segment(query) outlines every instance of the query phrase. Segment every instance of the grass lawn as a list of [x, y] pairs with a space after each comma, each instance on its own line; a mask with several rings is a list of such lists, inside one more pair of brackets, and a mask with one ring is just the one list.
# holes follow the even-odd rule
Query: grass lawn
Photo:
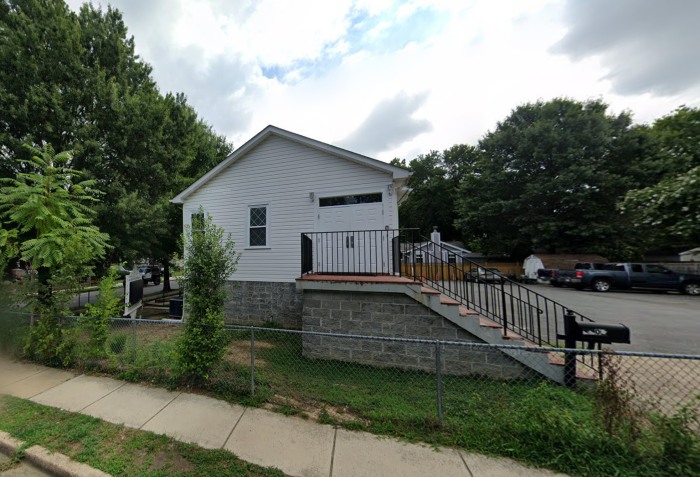
[[203, 449], [195, 445], [181, 443], [170, 438], [113, 424], [91, 417], [59, 410], [4, 395], [0, 399], [0, 429], [31, 445], [40, 445], [52, 451], [64, 454], [79, 462], [84, 463], [114, 476], [152, 476], [156, 477], [177, 476], [257, 476], [284, 477], [280, 470], [259, 467], [243, 461], [227, 451]]

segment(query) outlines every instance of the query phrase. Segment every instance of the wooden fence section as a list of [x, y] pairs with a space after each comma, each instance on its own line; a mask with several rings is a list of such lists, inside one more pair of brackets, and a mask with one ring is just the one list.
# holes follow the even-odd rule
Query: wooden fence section
[[668, 262], [659, 264], [678, 273], [695, 274], [700, 274], [700, 262]]
[[[436, 281], [445, 280], [464, 280], [464, 274], [476, 266], [466, 263], [443, 264], [429, 263], [402, 263], [402, 275], [407, 276], [411, 276], [414, 266], [416, 275], [425, 279]], [[517, 262], [513, 263], [491, 262], [487, 262], [479, 265], [486, 268], [495, 268], [506, 275], [512, 274], [518, 276], [524, 273], [521, 263]]]

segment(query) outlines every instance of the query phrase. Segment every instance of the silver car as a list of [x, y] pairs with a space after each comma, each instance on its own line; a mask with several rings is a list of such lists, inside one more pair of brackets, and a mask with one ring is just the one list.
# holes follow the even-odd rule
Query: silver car
[[465, 280], [478, 282], [493, 283], [501, 283], [505, 280], [501, 271], [495, 268], [472, 268], [469, 272], [465, 273]]

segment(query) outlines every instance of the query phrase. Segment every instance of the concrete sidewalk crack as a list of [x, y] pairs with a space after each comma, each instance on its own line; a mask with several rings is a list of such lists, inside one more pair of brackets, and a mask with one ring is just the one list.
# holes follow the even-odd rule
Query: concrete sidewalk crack
[[[81, 413], [86, 409], [92, 405], [110, 395], [123, 387], [127, 384], [129, 383], [125, 382], [123, 384], [106, 394], [102, 396], [98, 399], [79, 410], [78, 413]], [[87, 376], [85, 375], [80, 375], [83, 376]], [[80, 377], [79, 375], [78, 378]]]
[[30, 400], [39, 395], [65, 383], [71, 381], [72, 379], [76, 379], [74, 378], [76, 377], [72, 378], [57, 384], [49, 388], [45, 389], [38, 393], [29, 397], [28, 399]]
[[461, 459], [464, 464], [467, 471], [471, 477], [474, 477], [474, 475], [471, 470], [467, 464], [465, 459], [460, 450], [457, 450], [457, 452]]
[[23, 381], [39, 374], [47, 371], [47, 369], [43, 369], [41, 370], [40, 370], [35, 373], [13, 382], [0, 386], [0, 389], [8, 387]]
[[163, 407], [152, 416], [137, 429], [141, 429], [158, 415], [176, 399], [183, 393], [180, 392], [163, 406]]
[[330, 472], [329, 477], [332, 477], [333, 473], [334, 457], [336, 445], [337, 433], [338, 428], [336, 426], [334, 429], [334, 434], [332, 450], [330, 468]]
[[223, 450], [230, 439], [233, 433], [237, 427], [248, 408], [246, 407], [241, 414], [238, 419], [236, 423], [229, 434], [227, 438], [221, 447], [222, 451]]

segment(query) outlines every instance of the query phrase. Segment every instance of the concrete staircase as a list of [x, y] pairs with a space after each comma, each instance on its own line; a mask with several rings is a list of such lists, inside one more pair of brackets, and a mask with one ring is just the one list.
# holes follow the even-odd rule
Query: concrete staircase
[[[536, 347], [538, 346], [510, 330], [504, 331], [501, 325], [492, 321], [469, 309], [457, 301], [445, 296], [438, 291], [419, 282], [415, 282], [405, 285], [404, 293], [441, 316], [487, 343], [494, 344]], [[516, 349], [502, 349], [501, 351], [512, 358], [539, 373], [559, 383], [564, 383], [564, 364], [563, 353], [541, 352], [526, 352]], [[577, 368], [577, 375], [578, 379], [593, 380], [597, 379], [592, 374]]]
[[[297, 288], [303, 290], [314, 290], [383, 293], [402, 293], [425, 306], [440, 316], [471, 334], [484, 342], [489, 344], [517, 346], [518, 348], [504, 348], [500, 351], [542, 375], [556, 382], [564, 384], [564, 366], [563, 353], [538, 351], [524, 352], [522, 347], [537, 347], [535, 344], [510, 330], [504, 331], [503, 326], [466, 307], [461, 303], [422, 283], [406, 277], [384, 276], [354, 276], [308, 275], [297, 279]], [[593, 380], [597, 377], [579, 368], [577, 370], [577, 378]]]

